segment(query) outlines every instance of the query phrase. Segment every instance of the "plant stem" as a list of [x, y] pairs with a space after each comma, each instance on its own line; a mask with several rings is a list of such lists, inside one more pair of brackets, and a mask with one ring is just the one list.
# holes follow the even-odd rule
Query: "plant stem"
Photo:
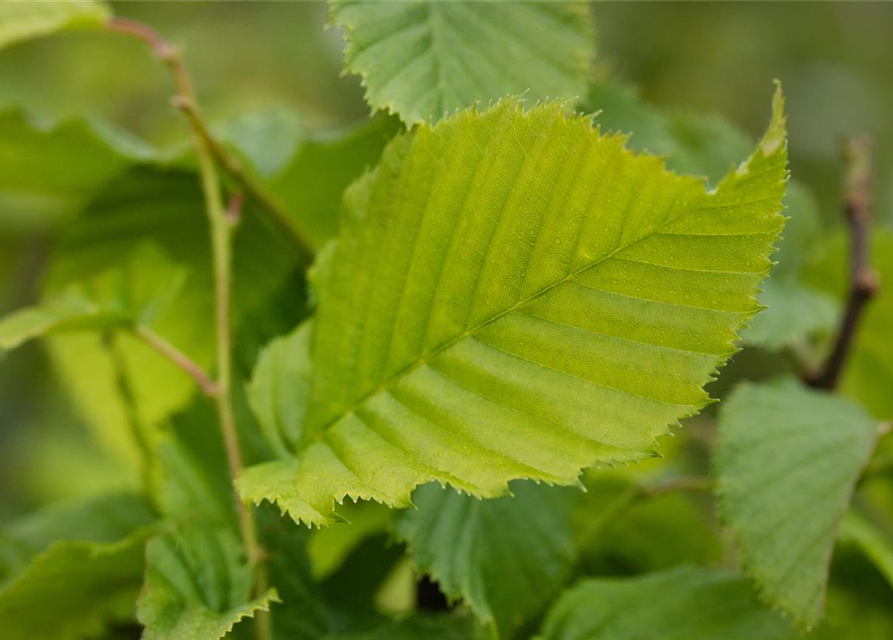
[[216, 398], [219, 394], [218, 386], [197, 363], [150, 329], [144, 326], [135, 326], [133, 330], [133, 334], [195, 380], [202, 392], [210, 398]]
[[848, 140], [845, 154], [848, 162], [844, 210], [851, 238], [850, 273], [850, 288], [845, 311], [832, 350], [818, 373], [807, 378], [807, 384], [818, 389], [833, 390], [837, 385], [850, 351], [854, 337], [866, 304], [876, 295], [880, 284], [878, 274], [871, 268], [869, 259], [870, 247], [869, 236], [871, 220], [871, 141], [866, 135]]
[[[114, 17], [107, 25], [110, 29], [135, 36], [149, 44], [157, 56], [170, 70], [177, 87], [176, 103], [188, 103], [194, 116], [189, 118], [210, 229], [214, 272], [217, 369], [216, 392], [213, 396], [225, 445], [230, 476], [234, 480], [242, 473], [243, 462], [233, 408], [232, 387], [231, 293], [233, 217], [224, 206], [221, 194], [221, 187], [215, 166], [214, 158], [206, 131], [195, 124], [202, 121], [199, 115], [192, 81], [178, 49], [167, 42], [148, 25]], [[264, 554], [259, 544], [253, 512], [234, 491], [234, 500], [246, 555], [254, 571], [255, 595], [260, 596], [268, 590], [268, 578], [263, 558]], [[259, 612], [255, 620], [255, 632], [258, 640], [270, 640], [272, 634], [270, 616], [265, 612]], [[156, 348], [162, 344], [155, 341]]]
[[203, 136], [210, 151], [218, 164], [239, 184], [241, 188], [267, 212], [272, 220], [291, 240], [297, 250], [299, 261], [308, 266], [312, 261], [314, 252], [310, 243], [291, 222], [288, 214], [266, 191], [243, 166], [241, 162], [220, 143], [213, 136], [204, 120], [200, 115], [194, 102], [181, 96], [175, 99], [174, 103], [190, 120], [194, 129]]

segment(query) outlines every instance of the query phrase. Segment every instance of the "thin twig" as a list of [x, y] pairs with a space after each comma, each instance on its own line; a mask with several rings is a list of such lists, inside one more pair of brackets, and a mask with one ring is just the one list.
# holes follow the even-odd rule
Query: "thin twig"
[[[224, 441], [231, 479], [235, 480], [242, 473], [243, 461], [233, 409], [231, 311], [232, 240], [233, 228], [222, 201], [220, 184], [211, 147], [212, 140], [208, 135], [197, 106], [193, 84], [178, 48], [165, 41], [154, 29], [141, 23], [115, 17], [107, 23], [109, 29], [136, 37], [147, 43], [159, 59], [165, 63], [174, 78], [179, 96], [176, 101], [191, 105], [188, 113], [211, 235], [215, 293], [215, 315], [217, 332], [217, 379], [214, 400]], [[267, 567], [263, 561], [264, 553], [258, 541], [253, 510], [234, 492], [234, 500], [245, 551], [254, 572], [255, 596], [262, 596], [268, 589]], [[259, 612], [255, 619], [255, 633], [258, 640], [270, 640], [272, 633], [270, 617], [266, 612]]]
[[208, 126], [198, 111], [194, 102], [183, 96], [175, 96], [172, 100], [172, 104], [183, 112], [190, 120], [194, 129], [203, 136], [215, 160], [231, 178], [235, 180], [248, 196], [259, 204], [267, 213], [269, 217], [292, 242], [298, 254], [298, 259], [304, 264], [311, 264], [314, 252], [310, 243], [300, 232], [290, 220], [289, 214], [268, 194], [263, 186], [258, 183], [237, 157], [232, 154], [225, 146], [215, 139]]
[[848, 162], [844, 210], [851, 238], [850, 273], [850, 289], [844, 314], [831, 352], [818, 373], [807, 378], [807, 383], [814, 388], [831, 390], [836, 387], [848, 357], [865, 305], [876, 295], [880, 284], [878, 275], [870, 266], [871, 184], [871, 141], [866, 135], [849, 140], [846, 147], [846, 157]]
[[136, 326], [133, 330], [134, 335], [141, 339], [142, 341], [194, 379], [203, 393], [210, 398], [216, 398], [219, 394], [218, 386], [197, 363], [156, 333], [144, 326]]

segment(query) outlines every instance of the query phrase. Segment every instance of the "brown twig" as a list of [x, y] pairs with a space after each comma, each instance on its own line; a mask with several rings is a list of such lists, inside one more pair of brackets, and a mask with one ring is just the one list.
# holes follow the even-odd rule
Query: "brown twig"
[[844, 210], [851, 238], [850, 273], [850, 289], [845, 310], [831, 351], [819, 372], [807, 378], [806, 382], [813, 388], [831, 390], [836, 387], [849, 354], [865, 306], [876, 294], [880, 284], [878, 275], [870, 266], [871, 184], [871, 140], [866, 136], [860, 136], [849, 140], [846, 146], [847, 172]]

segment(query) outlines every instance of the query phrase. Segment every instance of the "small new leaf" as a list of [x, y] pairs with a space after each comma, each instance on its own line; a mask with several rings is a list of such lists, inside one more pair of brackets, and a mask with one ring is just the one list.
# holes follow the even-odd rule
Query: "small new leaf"
[[721, 516], [738, 539], [745, 571], [754, 577], [765, 600], [789, 613], [801, 628], [812, 628], [822, 615], [830, 559], [841, 518], [848, 509], [854, 485], [875, 445], [878, 423], [861, 408], [845, 400], [807, 389], [794, 380], [785, 379], [768, 384], [740, 386], [722, 405], [715, 462]]

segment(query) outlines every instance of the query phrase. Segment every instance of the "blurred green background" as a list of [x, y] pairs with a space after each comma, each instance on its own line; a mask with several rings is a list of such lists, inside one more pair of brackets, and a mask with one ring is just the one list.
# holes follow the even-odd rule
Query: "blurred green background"
[[[634, 82], [648, 101], [679, 109], [720, 114], [755, 136], [766, 126], [773, 78], [782, 79], [788, 99], [792, 173], [817, 193], [827, 225], [840, 224], [840, 142], [845, 136], [865, 131], [876, 139], [876, 217], [893, 222], [893, 54], [889, 40], [893, 31], [893, 3], [596, 3], [594, 7], [598, 40], [597, 73]], [[305, 131], [339, 128], [368, 116], [357, 78], [340, 76], [342, 45], [339, 32], [325, 28], [326, 8], [323, 2], [112, 2], [116, 14], [145, 21], [182, 46], [197, 84], [199, 98], [210, 119], [223, 119], [240, 113], [284, 107], [297, 113]], [[42, 120], [86, 116], [101, 118], [155, 145], [174, 145], [188, 133], [180, 116], [167, 102], [172, 90], [169, 77], [139, 43], [122, 36], [90, 32], [69, 32], [49, 39], [27, 42], [0, 52], [0, 106], [19, 105]], [[77, 467], [95, 453], [53, 378], [38, 343], [11, 354], [0, 366], [0, 517], [41, 502], [96, 490], [101, 474], [89, 482], [77, 481]], [[25, 225], [13, 210], [0, 211], [0, 314], [34, 300], [45, 254], [62, 219], [36, 220]], [[45, 439], [49, 432], [65, 434], [63, 438]], [[33, 470], [51, 468], [51, 474]]]

